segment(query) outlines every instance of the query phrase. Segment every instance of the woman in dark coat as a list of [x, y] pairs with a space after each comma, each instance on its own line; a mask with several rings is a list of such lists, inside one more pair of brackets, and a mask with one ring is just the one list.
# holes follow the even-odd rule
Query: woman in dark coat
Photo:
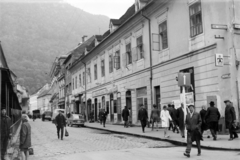
[[184, 110], [183, 105], [183, 104], [180, 105], [182, 106], [178, 108], [176, 112], [177, 124], [179, 127], [181, 135], [184, 139], [185, 136], [184, 135], [184, 126], [185, 128], [184, 119], [184, 113], [183, 108]]
[[126, 127], [127, 129], [128, 125], [128, 120], [130, 113], [129, 115], [129, 111], [127, 107], [126, 105], [122, 112], [122, 116], [124, 123], [124, 127]]
[[29, 124], [27, 119], [28, 119], [27, 115], [23, 115], [22, 118], [22, 125], [20, 133], [20, 148], [22, 156], [22, 160], [27, 160], [29, 155], [29, 151], [28, 151], [31, 146], [31, 128], [30, 124]]

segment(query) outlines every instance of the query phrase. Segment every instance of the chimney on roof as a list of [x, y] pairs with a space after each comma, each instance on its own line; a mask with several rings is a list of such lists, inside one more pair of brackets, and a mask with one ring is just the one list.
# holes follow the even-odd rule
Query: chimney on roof
[[85, 38], [88, 36], [84, 35], [82, 38], [82, 43], [85, 42]]

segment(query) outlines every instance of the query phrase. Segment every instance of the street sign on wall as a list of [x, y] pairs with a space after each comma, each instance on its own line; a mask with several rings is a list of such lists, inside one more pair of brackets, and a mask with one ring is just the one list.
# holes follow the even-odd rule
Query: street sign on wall
[[191, 82], [190, 73], [180, 73], [182, 72], [178, 73], [178, 86], [191, 86]]
[[220, 54], [218, 52], [215, 56], [215, 65], [218, 67], [223, 67], [224, 63], [224, 61], [223, 54]]

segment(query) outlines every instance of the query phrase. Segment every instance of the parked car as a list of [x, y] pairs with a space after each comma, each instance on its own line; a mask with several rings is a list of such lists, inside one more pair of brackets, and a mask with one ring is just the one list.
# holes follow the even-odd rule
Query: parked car
[[52, 114], [52, 123], [55, 123], [55, 119], [56, 117], [59, 113], [59, 111], [62, 111], [63, 115], [66, 117], [65, 113], [65, 109], [55, 109]]
[[45, 121], [46, 119], [50, 121], [52, 120], [52, 112], [50, 111], [45, 111], [42, 116], [42, 120]]
[[72, 126], [75, 125], [80, 126], [84, 126], [85, 120], [84, 121], [84, 116], [80, 114], [72, 114], [71, 114], [69, 119], [68, 117], [67, 124], [68, 126]]

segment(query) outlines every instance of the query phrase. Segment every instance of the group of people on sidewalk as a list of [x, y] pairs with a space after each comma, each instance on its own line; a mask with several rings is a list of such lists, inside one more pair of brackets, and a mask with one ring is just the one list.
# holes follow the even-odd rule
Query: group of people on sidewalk
[[[5, 160], [6, 154], [7, 156], [7, 151], [11, 138], [12, 138], [11, 127], [12, 124], [11, 119], [9, 116], [7, 116], [6, 108], [2, 106], [1, 111], [1, 127], [0, 125], [1, 131], [1, 160]], [[23, 160], [27, 160], [29, 155], [29, 149], [31, 146], [31, 127], [29, 123], [28, 124], [29, 119], [27, 115], [23, 112], [22, 114], [21, 121], [22, 121], [20, 131], [20, 140], [19, 149], [22, 159]]]

